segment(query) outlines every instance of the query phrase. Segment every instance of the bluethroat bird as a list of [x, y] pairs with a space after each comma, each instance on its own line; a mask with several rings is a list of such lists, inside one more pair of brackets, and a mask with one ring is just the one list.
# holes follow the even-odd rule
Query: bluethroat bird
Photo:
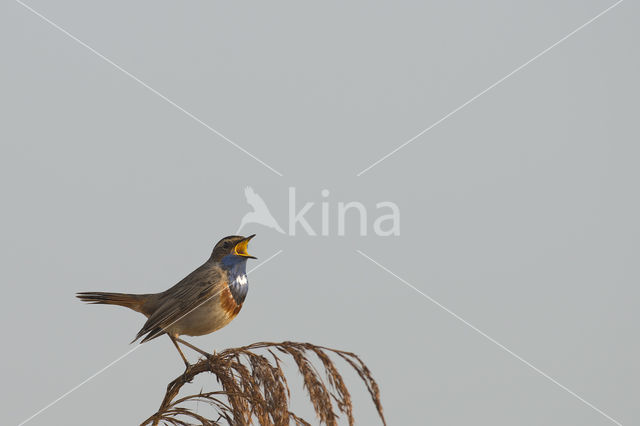
[[215, 246], [209, 259], [179, 282], [164, 292], [149, 294], [136, 294], [97, 292], [85, 292], [77, 293], [77, 297], [83, 301], [95, 304], [106, 304], [123, 306], [145, 315], [148, 319], [131, 344], [142, 337], [141, 344], [167, 333], [188, 368], [190, 365], [178, 344], [178, 342], [208, 357], [210, 354], [179, 338], [180, 335], [198, 336], [211, 333], [225, 326], [235, 318], [241, 309], [248, 291], [248, 281], [246, 273], [246, 263], [249, 258], [257, 259], [247, 253], [247, 246], [255, 234], [248, 237], [236, 236], [228, 236], [220, 240]]

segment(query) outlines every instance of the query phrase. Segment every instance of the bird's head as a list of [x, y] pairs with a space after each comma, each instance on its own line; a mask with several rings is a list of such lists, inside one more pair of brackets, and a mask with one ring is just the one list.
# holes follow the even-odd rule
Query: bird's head
[[212, 252], [210, 259], [216, 262], [222, 262], [224, 260], [230, 263], [235, 263], [241, 261], [245, 261], [249, 258], [255, 259], [257, 258], [247, 253], [247, 248], [249, 241], [256, 235], [254, 234], [247, 237], [239, 236], [227, 236], [220, 240], [215, 246]]

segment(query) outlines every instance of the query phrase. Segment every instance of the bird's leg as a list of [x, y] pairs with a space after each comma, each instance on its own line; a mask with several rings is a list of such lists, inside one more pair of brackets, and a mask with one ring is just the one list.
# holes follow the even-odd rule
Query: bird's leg
[[176, 337], [175, 340], [180, 343], [198, 352], [203, 355], [208, 359], [208, 358], [212, 357], [212, 354], [206, 352], [200, 349], [186, 341]]
[[169, 334], [167, 334], [178, 351], [182, 358], [184, 362], [186, 367], [184, 372], [182, 376], [185, 383], [186, 382], [192, 382], [188, 378], [187, 374], [191, 366], [180, 348], [176, 340], [177, 338], [172, 336]]
[[187, 369], [191, 366], [189, 362], [187, 360], [185, 356], [179, 346], [177, 342], [178, 338], [174, 337], [169, 334], [167, 334], [170, 338], [172, 342], [175, 346], [183, 360]]

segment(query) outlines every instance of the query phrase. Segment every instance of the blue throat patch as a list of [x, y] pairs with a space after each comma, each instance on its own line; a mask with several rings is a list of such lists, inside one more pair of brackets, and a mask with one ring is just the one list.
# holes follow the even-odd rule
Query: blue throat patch
[[229, 285], [230, 290], [235, 302], [239, 305], [243, 303], [246, 297], [248, 290], [248, 281], [246, 273], [246, 268], [247, 258], [234, 255], [228, 255], [223, 258], [221, 262], [228, 275]]

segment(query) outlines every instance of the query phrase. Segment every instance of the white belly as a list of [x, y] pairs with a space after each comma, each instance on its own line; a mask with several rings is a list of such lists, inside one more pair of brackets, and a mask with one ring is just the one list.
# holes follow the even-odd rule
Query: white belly
[[228, 315], [220, 306], [219, 297], [215, 297], [194, 310], [169, 328], [170, 333], [181, 335], [197, 336], [209, 334], [227, 325], [233, 318]]

